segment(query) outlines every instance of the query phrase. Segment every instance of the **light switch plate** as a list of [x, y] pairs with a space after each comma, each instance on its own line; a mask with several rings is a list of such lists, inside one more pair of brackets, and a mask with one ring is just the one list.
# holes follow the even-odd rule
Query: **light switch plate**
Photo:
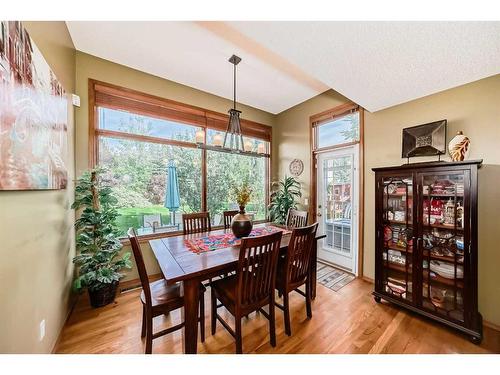
[[40, 322], [39, 327], [39, 341], [42, 341], [44, 339], [46, 331], [45, 328], [45, 319], [44, 319]]
[[74, 106], [79, 107], [80, 107], [80, 97], [78, 95], [74, 94], [72, 94], [72, 102]]

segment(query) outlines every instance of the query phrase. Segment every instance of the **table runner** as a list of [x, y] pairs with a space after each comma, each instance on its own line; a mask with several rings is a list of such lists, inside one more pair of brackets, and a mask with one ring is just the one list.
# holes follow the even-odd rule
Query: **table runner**
[[[197, 254], [240, 245], [241, 243], [241, 239], [237, 238], [230, 232], [217, 235], [209, 235], [209, 236], [185, 240], [185, 244], [192, 252]], [[282, 231], [284, 235], [291, 233], [291, 231], [283, 228], [272, 226], [267, 226], [253, 229], [249, 236], [250, 237], [254, 237], [270, 234], [278, 231]]]

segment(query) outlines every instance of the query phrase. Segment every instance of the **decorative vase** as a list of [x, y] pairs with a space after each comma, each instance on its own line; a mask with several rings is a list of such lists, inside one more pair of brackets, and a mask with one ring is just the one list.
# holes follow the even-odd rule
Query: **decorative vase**
[[449, 142], [448, 149], [450, 156], [453, 161], [462, 161], [468, 158], [470, 149], [470, 142], [469, 138], [464, 135], [462, 131], [458, 131], [456, 136]]
[[103, 287], [97, 290], [91, 291], [89, 288], [88, 293], [90, 298], [90, 302], [91, 306], [96, 308], [104, 306], [112, 303], [115, 299], [116, 294], [119, 282], [115, 280], [113, 283], [107, 284]]
[[249, 216], [245, 214], [245, 207], [240, 205], [239, 209], [240, 209], [239, 213], [234, 216], [231, 223], [231, 228], [234, 235], [238, 238], [247, 237], [251, 232], [253, 226], [252, 221]]

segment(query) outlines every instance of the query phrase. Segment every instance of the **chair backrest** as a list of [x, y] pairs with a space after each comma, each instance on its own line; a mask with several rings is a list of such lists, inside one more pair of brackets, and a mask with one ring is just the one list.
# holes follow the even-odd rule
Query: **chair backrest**
[[287, 227], [295, 228], [296, 227], [304, 227], [307, 225], [308, 219], [308, 212], [306, 211], [297, 210], [293, 209], [289, 209], [286, 222]]
[[134, 228], [130, 228], [127, 233], [130, 241], [134, 257], [138, 271], [141, 283], [144, 293], [147, 305], [150, 306], [152, 304], [150, 287], [146, 269], [139, 242]]
[[238, 292], [237, 304], [242, 307], [249, 306], [257, 304], [270, 296], [274, 292], [278, 257], [282, 235], [281, 231], [267, 235], [255, 237], [247, 237], [242, 239], [237, 270], [238, 284], [237, 288]]
[[236, 210], [226, 210], [228, 211], [223, 211], [224, 227], [225, 229], [229, 229], [231, 225], [232, 218], [240, 211]]
[[183, 225], [183, 234], [191, 234], [211, 231], [211, 227], [210, 218], [209, 212], [201, 212], [197, 213], [184, 214], [182, 215]]
[[295, 289], [294, 284], [302, 283], [306, 278], [309, 272], [310, 268], [314, 244], [316, 240], [316, 234], [318, 223], [305, 227], [293, 229], [288, 247], [285, 270], [286, 274], [286, 283], [291, 286], [292, 289]]

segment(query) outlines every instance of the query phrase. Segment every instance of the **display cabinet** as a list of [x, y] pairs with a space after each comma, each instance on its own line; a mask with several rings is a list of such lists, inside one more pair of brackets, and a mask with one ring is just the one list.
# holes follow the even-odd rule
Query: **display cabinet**
[[383, 299], [438, 321], [467, 334], [474, 343], [482, 340], [482, 319], [478, 310], [477, 295], [478, 285], [477, 267], [478, 263], [477, 232], [477, 172], [482, 160], [462, 162], [440, 162], [409, 164], [396, 167], [373, 168], [376, 174], [376, 226], [375, 283], [374, 298], [378, 302]]

